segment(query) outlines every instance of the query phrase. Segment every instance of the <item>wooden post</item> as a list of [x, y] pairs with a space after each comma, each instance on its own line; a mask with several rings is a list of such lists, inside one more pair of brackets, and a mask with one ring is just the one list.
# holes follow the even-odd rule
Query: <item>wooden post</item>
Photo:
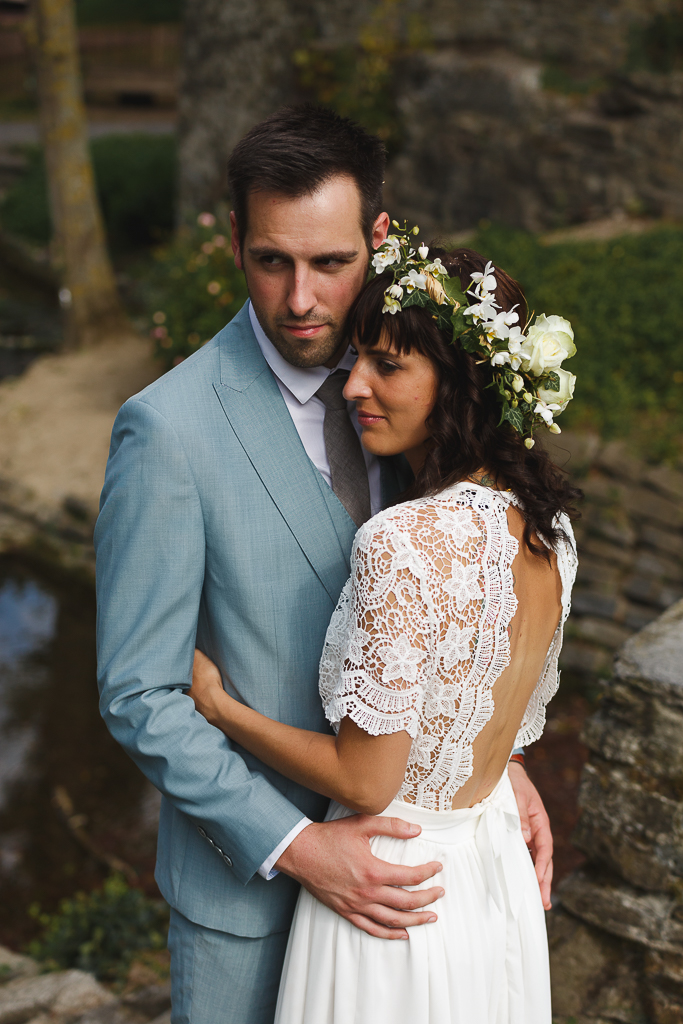
[[74, 0], [33, 0], [34, 32], [42, 139], [46, 163], [53, 230], [53, 263], [62, 280], [60, 299], [66, 314], [66, 348], [79, 348], [132, 332], [121, 305], [114, 275], [107, 251], [104, 227], [96, 192], [88, 144], [87, 124], [81, 82]]

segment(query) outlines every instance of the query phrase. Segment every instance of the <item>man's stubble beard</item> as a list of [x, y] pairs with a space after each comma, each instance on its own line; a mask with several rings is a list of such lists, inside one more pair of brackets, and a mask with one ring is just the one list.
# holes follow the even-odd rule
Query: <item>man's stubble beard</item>
[[328, 362], [338, 350], [341, 358], [344, 339], [344, 325], [326, 318], [311, 316], [302, 319], [306, 327], [321, 323], [325, 323], [329, 330], [322, 338], [303, 339], [299, 341], [291, 340], [282, 333], [281, 329], [284, 323], [293, 324], [297, 319], [290, 315], [285, 318], [275, 318], [271, 321], [261, 309], [251, 300], [259, 324], [270, 341], [287, 362], [296, 367], [307, 368], [320, 366]]

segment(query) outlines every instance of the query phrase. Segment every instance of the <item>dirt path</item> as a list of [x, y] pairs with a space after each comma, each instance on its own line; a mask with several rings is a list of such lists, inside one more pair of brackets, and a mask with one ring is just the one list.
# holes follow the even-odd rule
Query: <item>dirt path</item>
[[67, 496], [75, 497], [95, 511], [102, 486], [112, 424], [121, 404], [159, 376], [159, 368], [151, 361], [149, 343], [141, 339], [130, 337], [86, 351], [40, 358], [19, 379], [0, 382], [0, 477], [29, 490], [37, 502], [48, 509], [59, 507]]

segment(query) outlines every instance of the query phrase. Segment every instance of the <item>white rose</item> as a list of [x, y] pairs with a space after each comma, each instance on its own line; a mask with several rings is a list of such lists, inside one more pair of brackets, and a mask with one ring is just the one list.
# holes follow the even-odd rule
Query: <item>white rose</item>
[[565, 410], [568, 403], [573, 397], [576, 380], [576, 376], [561, 368], [558, 368], [553, 371], [558, 375], [560, 382], [560, 387], [559, 391], [554, 391], [547, 389], [539, 388], [537, 394], [539, 399], [547, 403], [559, 404], [560, 408], [556, 415]]
[[560, 316], [553, 315], [549, 317], [541, 314], [529, 329], [526, 338], [520, 349], [523, 359], [522, 368], [534, 376], [539, 376], [548, 370], [558, 368], [564, 359], [574, 355], [576, 351], [573, 339], [573, 331], [569, 322]]

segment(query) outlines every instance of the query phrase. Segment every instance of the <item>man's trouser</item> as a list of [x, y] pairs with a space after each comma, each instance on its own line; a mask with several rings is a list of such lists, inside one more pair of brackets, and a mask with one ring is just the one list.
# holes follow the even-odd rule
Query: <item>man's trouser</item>
[[258, 938], [247, 938], [213, 930], [191, 922], [172, 908], [168, 943], [171, 955], [172, 1007], [171, 1024], [272, 1024], [288, 936], [287, 931]]

